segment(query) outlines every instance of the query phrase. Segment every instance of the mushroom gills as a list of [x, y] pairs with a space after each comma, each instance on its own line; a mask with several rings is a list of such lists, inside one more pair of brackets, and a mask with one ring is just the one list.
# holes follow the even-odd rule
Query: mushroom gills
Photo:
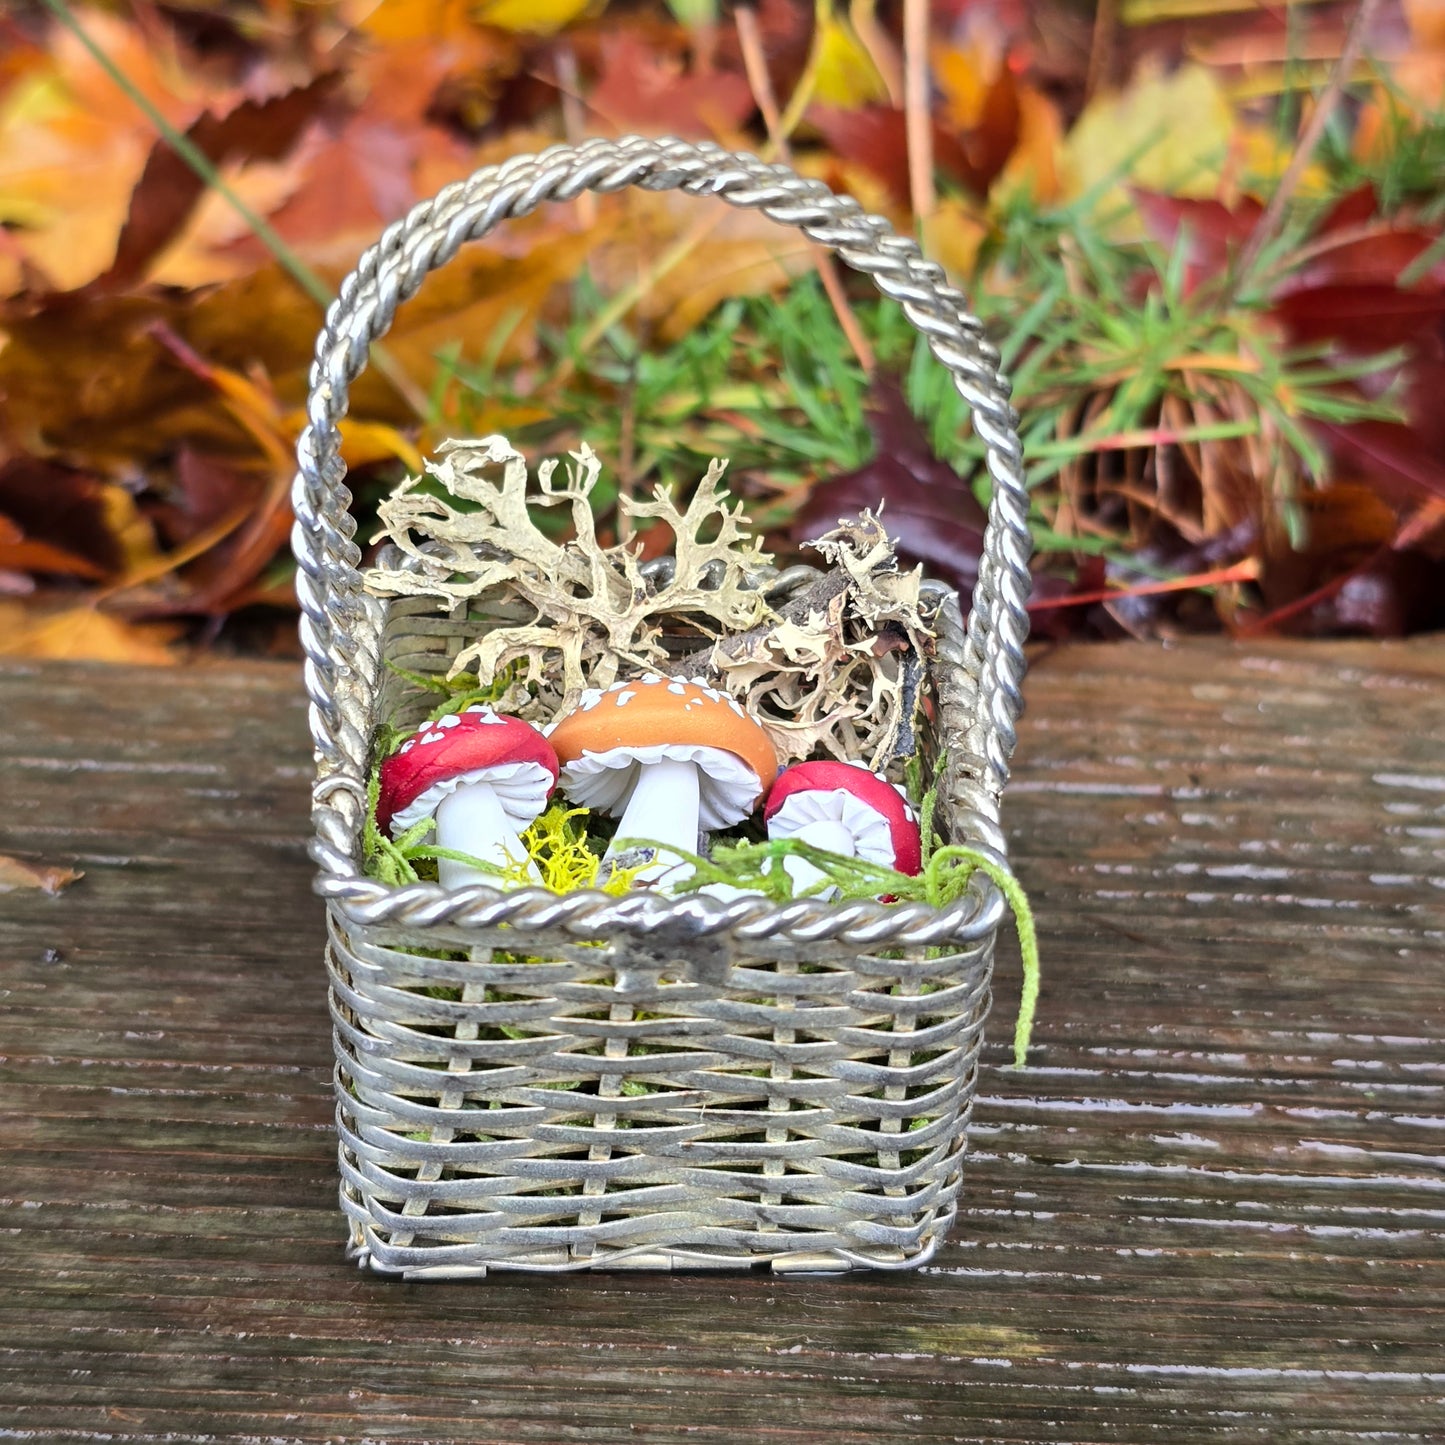
[[[438, 804], [435, 814], [435, 841], [438, 848], [461, 852], [505, 870], [524, 863], [528, 879], [539, 887], [544, 880], [512, 826], [506, 810], [491, 784], [479, 781], [457, 786]], [[443, 887], [456, 888], [478, 883], [499, 886], [498, 875], [454, 859], [438, 859], [439, 881]]]
[[[786, 836], [819, 849], [846, 857], [856, 857], [856, 844], [853, 831], [840, 820], [823, 818], [809, 823]], [[839, 890], [836, 883], [812, 892], [820, 883], [827, 883], [827, 875], [801, 856], [789, 855], [781, 859], [782, 867], [792, 881], [794, 896], [808, 895], [823, 900], [829, 900], [837, 896]], [[766, 867], [771, 870], [771, 860]]]

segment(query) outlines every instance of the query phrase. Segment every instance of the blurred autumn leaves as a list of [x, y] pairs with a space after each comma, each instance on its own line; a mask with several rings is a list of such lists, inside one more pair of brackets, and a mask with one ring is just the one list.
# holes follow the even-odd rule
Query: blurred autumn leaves
[[[905, 4], [761, 2], [742, 26], [730, 7], [533, 0], [292, 0], [70, 9], [46, 0], [0, 21], [0, 651], [163, 661], [244, 609], [289, 607], [287, 492], [319, 307], [308, 289], [333, 287], [384, 226], [447, 183], [506, 155], [593, 133], [674, 133], [778, 153], [912, 230], [953, 273], [1023, 314], [1037, 297], [1007, 238], [1019, 219], [1086, 201], [1128, 245], [1147, 241], [1184, 258], [1188, 293], [1230, 266], [1292, 154], [1300, 79], [1285, 23], [1255, 14], [1153, 24], [1146, 0], [1111, 7], [1096, 25], [1076, 8], [941, 0], [926, 8], [927, 107], [909, 106]], [[1431, 576], [1445, 483], [1440, 458], [1441, 315], [1440, 210], [1394, 159], [1433, 143], [1445, 52], [1442, 8], [1415, 0], [1381, 20], [1371, 49], [1408, 57], [1352, 98], [1348, 131], [1295, 181], [1301, 198], [1343, 197], [1308, 233], [1309, 256], [1275, 254], [1261, 305], [1269, 337], [1346, 356], [1404, 348], [1368, 385], [1401, 398], [1400, 417], [1311, 428], [1337, 465], [1341, 487], [1281, 544], [1259, 498], [1268, 445], [1212, 439], [1253, 404], [1223, 377], [1152, 403], [1147, 425], [1184, 442], [1136, 446], [1137, 464], [1095, 467], [1092, 442], [1054, 469], [1039, 525], [1063, 535], [1042, 602], [1082, 617], [1089, 598], [1183, 569], [1251, 583], [1255, 617], [1293, 605], [1366, 560], [1405, 551]], [[344, 445], [357, 477], [389, 477], [466, 422], [504, 431], [535, 422], [560, 367], [543, 338], [569, 314], [580, 275], [606, 299], [594, 336], [618, 321], [657, 345], [676, 344], [728, 297], [778, 291], [818, 264], [808, 246], [763, 218], [673, 196], [631, 194], [553, 207], [465, 250], [408, 304], [354, 397]], [[965, 579], [979, 514], [963, 482], [918, 449], [888, 382], [878, 378], [875, 435], [894, 456], [886, 491], [898, 520], [940, 514], [959, 539], [942, 569]], [[800, 519], [878, 478], [820, 465], [787, 504]], [[1090, 373], [1050, 436], [1065, 447], [1113, 406], [1110, 384]], [[1305, 54], [1337, 54], [1351, 6], [1311, 6]], [[489, 403], [457, 393], [462, 365], [507, 369], [512, 384]], [[165, 138], [178, 133], [214, 172], [208, 185]], [[246, 640], [284, 647], [284, 617]], [[768, 131], [757, 70], [780, 111]]]

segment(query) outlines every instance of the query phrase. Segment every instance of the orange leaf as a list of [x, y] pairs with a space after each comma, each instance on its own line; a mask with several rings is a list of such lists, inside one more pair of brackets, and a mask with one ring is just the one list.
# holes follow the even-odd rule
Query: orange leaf
[[[15, 237], [30, 264], [59, 289], [79, 288], [110, 267], [135, 186], [156, 141], [152, 125], [73, 35], [57, 27], [53, 37], [49, 64], [26, 75], [0, 103], [0, 221], [16, 226]], [[83, 18], [88, 33], [129, 79], [177, 128], [183, 130], [212, 103], [228, 109], [239, 98], [233, 89], [217, 87], [208, 95], [200, 86], [200, 68], [188, 68], [151, 34], [110, 16], [88, 9]]]
[[83, 872], [56, 865], [34, 864], [10, 855], [0, 854], [0, 893], [27, 889], [37, 889], [53, 896], [84, 876]]

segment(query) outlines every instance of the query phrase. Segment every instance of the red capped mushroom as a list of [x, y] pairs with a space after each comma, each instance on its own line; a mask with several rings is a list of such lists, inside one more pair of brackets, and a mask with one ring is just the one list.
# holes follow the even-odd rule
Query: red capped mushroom
[[[780, 773], [768, 797], [764, 815], [770, 839], [794, 837], [817, 848], [848, 857], [856, 857], [912, 875], [920, 871], [922, 863], [919, 823], [901, 788], [860, 764], [826, 761], [798, 763]], [[826, 881], [826, 875], [802, 858], [790, 855], [782, 861], [797, 893], [803, 893]], [[831, 897], [837, 888], [826, 888], [816, 896]]]
[[[468, 855], [501, 868], [525, 865], [530, 878], [539, 885], [543, 879], [517, 836], [542, 812], [557, 780], [558, 764], [555, 751], [545, 737], [527, 722], [476, 705], [459, 714], [449, 714], [422, 726], [381, 766], [377, 826], [397, 838], [425, 819], [435, 818], [435, 846]], [[438, 860], [441, 885], [452, 889], [472, 883], [499, 884], [498, 875], [446, 857]]]

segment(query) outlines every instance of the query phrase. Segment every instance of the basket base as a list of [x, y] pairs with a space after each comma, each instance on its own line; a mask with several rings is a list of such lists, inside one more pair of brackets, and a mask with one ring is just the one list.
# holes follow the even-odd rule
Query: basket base
[[941, 1214], [917, 1250], [881, 1249], [874, 1253], [851, 1249], [796, 1249], [773, 1252], [726, 1252], [682, 1245], [676, 1248], [594, 1249], [589, 1255], [558, 1249], [487, 1259], [482, 1249], [473, 1247], [458, 1252], [470, 1257], [459, 1258], [448, 1249], [449, 1258], [431, 1264], [414, 1262], [415, 1250], [391, 1247], [369, 1227], [354, 1220], [345, 1256], [360, 1268], [385, 1277], [411, 1281], [486, 1278], [490, 1273], [663, 1272], [677, 1273], [762, 1272], [790, 1276], [829, 1276], [876, 1270], [907, 1270], [921, 1267], [933, 1257], [951, 1227], [956, 1211]]

